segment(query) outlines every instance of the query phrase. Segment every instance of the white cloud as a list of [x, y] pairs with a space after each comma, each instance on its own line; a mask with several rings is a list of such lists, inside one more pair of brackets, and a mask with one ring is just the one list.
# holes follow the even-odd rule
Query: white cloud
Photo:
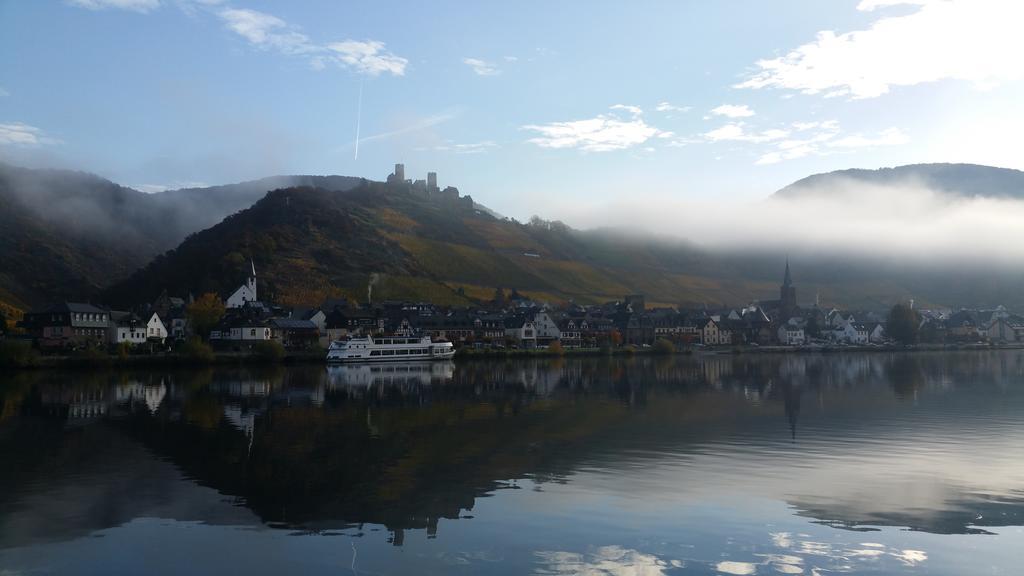
[[512, 63], [516, 62], [520, 59], [519, 58], [515, 56], [504, 56], [504, 60]]
[[160, 0], [67, 0], [68, 4], [74, 6], [92, 10], [113, 9], [120, 9], [144, 13], [154, 10], [160, 6]]
[[527, 141], [545, 148], [577, 148], [591, 152], [603, 152], [630, 148], [644, 143], [651, 138], [657, 137], [664, 132], [646, 123], [635, 110], [640, 108], [616, 105], [617, 109], [624, 109], [633, 117], [628, 121], [612, 115], [600, 115], [591, 119], [551, 123], [542, 125], [525, 125], [522, 129], [540, 133], [540, 135]]
[[830, 149], [857, 149], [899, 145], [909, 142], [909, 138], [900, 128], [892, 127], [884, 130], [873, 136], [855, 134], [838, 138], [841, 131], [837, 121], [816, 123], [816, 131], [804, 138], [787, 139], [775, 143], [775, 150], [764, 153], [754, 164], [767, 165], [814, 155], [827, 155]]
[[361, 41], [347, 40], [342, 42], [331, 43], [327, 47], [334, 53], [334, 57], [342, 66], [351, 68], [360, 73], [376, 76], [382, 73], [387, 73], [397, 76], [403, 76], [408, 63], [407, 59], [395, 55], [385, 50], [385, 44], [379, 41], [371, 40]]
[[499, 147], [497, 143], [493, 141], [488, 140], [472, 143], [455, 143], [450, 141], [428, 148], [419, 148], [416, 150], [429, 150], [445, 152], [450, 152], [458, 154], [481, 154], [486, 153], [490, 150]]
[[631, 105], [616, 104], [610, 107], [610, 109], [615, 110], [621, 110], [625, 111], [629, 113], [633, 116], [638, 116], [643, 114], [643, 110], [639, 107]]
[[828, 147], [845, 148], [855, 148], [899, 145], [909, 142], [909, 138], [901, 129], [894, 127], [881, 131], [877, 137], [864, 136], [859, 134], [845, 137], [829, 143]]
[[374, 76], [384, 73], [400, 76], [404, 75], [408, 60], [387, 51], [383, 42], [372, 40], [359, 41], [350, 39], [325, 45], [316, 44], [306, 35], [276, 16], [250, 9], [225, 8], [218, 13], [228, 28], [259, 48], [276, 50], [284, 54], [309, 56], [310, 65], [317, 69], [322, 69], [330, 62], [358, 73]]
[[666, 101], [662, 101], [656, 105], [655, 110], [659, 112], [687, 112], [693, 108], [689, 106], [677, 106], [670, 103]]
[[772, 129], [759, 132], [747, 132], [744, 122], [735, 122], [726, 124], [714, 130], [707, 132], [703, 135], [705, 139], [711, 142], [731, 141], [757, 143], [768, 142], [784, 138], [789, 135], [789, 131], [778, 129]]
[[39, 128], [19, 122], [4, 124], [0, 122], [0, 145], [6, 145], [22, 147], [37, 147], [42, 145], [55, 144], [61, 143], [60, 141], [48, 136]]
[[721, 116], [725, 116], [731, 118], [740, 118], [754, 116], [755, 112], [746, 105], [737, 105], [723, 104], [711, 110], [711, 114]]
[[909, 86], [949, 79], [964, 81], [984, 89], [1024, 77], [1024, 71], [1019, 62], [1019, 55], [1024, 52], [1024, 34], [1020, 34], [1019, 23], [1024, 20], [1024, 2], [997, 0], [960, 0], [899, 2], [895, 0], [863, 0], [857, 8], [864, 11], [899, 4], [911, 4], [919, 7], [910, 14], [878, 18], [868, 29], [844, 33], [821, 31], [813, 42], [802, 45], [782, 57], [757, 61], [758, 71], [736, 87], [753, 89], [776, 88], [834, 97], [871, 98], [888, 93], [893, 86]]
[[198, 181], [178, 181], [168, 184], [144, 184], [133, 186], [133, 188], [139, 191], [150, 194], [179, 189], [188, 188], [203, 188], [211, 186], [207, 183]]
[[476, 58], [463, 58], [462, 62], [471, 68], [477, 75], [484, 76], [493, 76], [498, 75], [501, 73], [495, 64]]
[[284, 21], [275, 16], [254, 10], [246, 9], [227, 8], [219, 12], [219, 16], [224, 20], [228, 28], [258, 47], [276, 49], [286, 54], [307, 54], [318, 50], [307, 36], [295, 30]]

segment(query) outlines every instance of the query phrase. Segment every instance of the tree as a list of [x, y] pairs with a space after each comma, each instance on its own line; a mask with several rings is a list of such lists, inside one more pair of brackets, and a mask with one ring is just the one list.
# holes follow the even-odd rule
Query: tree
[[560, 341], [554, 340], [549, 344], [548, 348], [548, 352], [553, 355], [562, 356], [564, 353], [564, 349]]
[[670, 340], [663, 338], [658, 338], [653, 345], [653, 353], [661, 355], [670, 355], [675, 354], [675, 346]]
[[895, 305], [891, 310], [888, 316], [886, 331], [890, 337], [903, 344], [913, 344], [917, 342], [919, 338], [920, 315], [907, 305], [901, 303]]
[[609, 334], [609, 338], [610, 342], [613, 347], [617, 347], [622, 344], [623, 338], [621, 334], [617, 329], [613, 329]]
[[205, 339], [209, 337], [210, 332], [225, 314], [225, 307], [216, 293], [205, 293], [188, 306], [186, 312], [189, 321], [195, 334]]

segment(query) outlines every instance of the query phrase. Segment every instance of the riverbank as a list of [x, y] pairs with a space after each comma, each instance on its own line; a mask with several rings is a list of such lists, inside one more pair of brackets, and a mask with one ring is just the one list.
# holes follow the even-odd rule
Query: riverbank
[[[525, 349], [459, 349], [454, 360], [587, 357], [674, 356], [711, 356], [757, 354], [819, 354], [978, 351], [1024, 349], [1024, 343], [1003, 344], [948, 344], [829, 346], [812, 345], [795, 347], [781, 346], [747, 346], [715, 347], [696, 346], [671, 349], [660, 347], [579, 348], [556, 350], [547, 348]], [[6, 354], [0, 361], [0, 369], [74, 369], [203, 366], [229, 366], [283, 364], [327, 364], [323, 350], [305, 351], [285, 351], [279, 354], [264, 354], [249, 352], [216, 352], [200, 356], [176, 352], [167, 352], [121, 356], [92, 351], [68, 355], [43, 355], [33, 350], [19, 350], [17, 354]]]

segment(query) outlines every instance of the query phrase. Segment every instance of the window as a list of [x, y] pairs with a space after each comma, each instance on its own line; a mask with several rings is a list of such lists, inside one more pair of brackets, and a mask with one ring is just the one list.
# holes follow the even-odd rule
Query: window
[[256, 331], [255, 329], [251, 329], [250, 334], [250, 336], [255, 337], [256, 335]]
[[370, 356], [379, 356], [381, 355], [381, 351], [377, 350], [373, 350], [371, 351], [370, 352]]

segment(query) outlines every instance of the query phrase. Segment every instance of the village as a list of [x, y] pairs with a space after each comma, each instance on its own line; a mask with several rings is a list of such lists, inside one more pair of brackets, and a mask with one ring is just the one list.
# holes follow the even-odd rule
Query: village
[[[320, 353], [333, 342], [355, 336], [395, 336], [428, 335], [436, 341], [449, 341], [463, 351], [490, 351], [641, 350], [660, 344], [672, 350], [713, 349], [810, 349], [851, 346], [871, 347], [897, 343], [886, 330], [887, 314], [874, 311], [856, 311], [800, 305], [787, 260], [778, 299], [755, 301], [746, 306], [726, 309], [647, 307], [644, 295], [631, 295], [600, 305], [549, 305], [520, 295], [516, 290], [496, 289], [493, 300], [476, 307], [444, 307], [427, 302], [373, 301], [368, 289], [367, 302], [359, 303], [341, 297], [304, 307], [285, 308], [260, 300], [255, 266], [237, 289], [221, 298], [209, 293], [199, 301], [161, 294], [155, 301], [134, 311], [121, 311], [87, 303], [69, 302], [29, 312], [7, 338], [29, 340], [40, 352], [55, 353], [86, 349], [141, 353], [167, 351], [195, 337], [204, 340], [216, 352], [248, 352], [266, 342], [290, 352]], [[913, 310], [918, 327], [916, 341], [925, 344], [1024, 343], [1024, 318], [1000, 307], [989, 310]]]

